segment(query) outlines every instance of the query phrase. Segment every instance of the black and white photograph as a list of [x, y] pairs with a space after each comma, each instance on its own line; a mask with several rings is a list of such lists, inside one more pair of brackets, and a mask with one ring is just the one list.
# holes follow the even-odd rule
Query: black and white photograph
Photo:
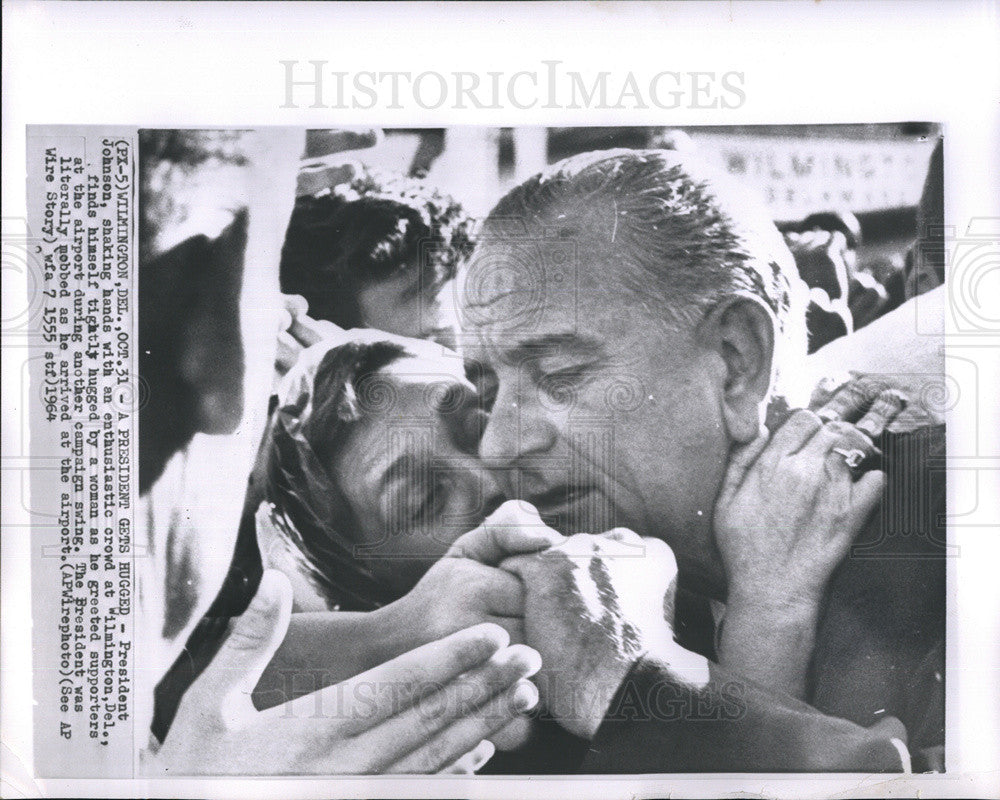
[[[149, 398], [139, 417], [139, 492], [162, 618], [154, 632], [177, 657], [156, 687], [149, 768], [171, 773], [248, 774], [476, 771], [505, 774], [944, 770], [945, 595], [944, 386], [939, 300], [947, 280], [942, 257], [943, 135], [933, 122], [899, 124], [691, 129], [629, 128], [306, 130], [294, 145], [268, 132], [140, 130], [139, 374]], [[235, 431], [253, 407], [267, 420], [247, 434], [260, 444], [243, 463], [213, 454], [214, 438]], [[239, 189], [263, 184], [295, 186], [290, 197], [237, 205]], [[221, 735], [219, 721], [238, 686], [252, 686], [239, 726]], [[245, 314], [273, 319], [244, 342]], [[227, 503], [240, 507], [238, 527], [217, 524]], [[298, 165], [274, 147], [301, 147]]]
[[1000, 798], [1000, 602], [997, 476], [1000, 472], [1000, 73], [996, 72], [998, 5], [987, 0], [644, 2], [140, 2], [5, 0], [3, 10], [2, 608], [0, 612], [0, 793], [3, 797], [436, 798]]

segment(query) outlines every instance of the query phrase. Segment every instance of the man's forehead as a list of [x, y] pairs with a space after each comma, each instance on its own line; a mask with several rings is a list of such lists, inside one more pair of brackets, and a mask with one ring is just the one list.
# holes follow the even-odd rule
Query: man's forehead
[[482, 292], [482, 302], [463, 304], [461, 317], [463, 350], [466, 357], [487, 363], [494, 362], [513, 350], [538, 349], [539, 343], [544, 343], [551, 348], [557, 344], [570, 345], [582, 334], [577, 305], [578, 296], [572, 291], [560, 291], [558, 287], [530, 291], [522, 288], [500, 289], [493, 293]]
[[614, 275], [614, 267], [595, 253], [592, 246], [589, 252], [583, 249], [583, 242], [575, 239], [551, 241], [540, 239], [535, 241], [511, 242], [506, 241], [492, 242], [480, 246], [456, 283], [457, 304], [461, 312], [463, 328], [504, 323], [511, 328], [536, 324], [538, 316], [559, 317], [576, 312], [582, 301], [605, 298], [620, 285]]
[[561, 356], [587, 358], [607, 358], [619, 353], [627, 344], [624, 316], [608, 306], [597, 310], [583, 307], [582, 311], [564, 298], [549, 298], [538, 306], [538, 313], [527, 313], [515, 320], [502, 318], [492, 324], [481, 319], [463, 326], [463, 355], [467, 360], [484, 364], [495, 368], [502, 364], [517, 365], [534, 362], [541, 358]]

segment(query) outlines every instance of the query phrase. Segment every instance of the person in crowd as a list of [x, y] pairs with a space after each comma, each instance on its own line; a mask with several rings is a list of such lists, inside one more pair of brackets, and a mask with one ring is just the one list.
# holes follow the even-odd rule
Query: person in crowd
[[[587, 554], [574, 560], [561, 545], [549, 557], [515, 554], [500, 565], [520, 576], [526, 588], [524, 634], [544, 659], [538, 681], [544, 705], [566, 728], [591, 741], [583, 770], [623, 772], [767, 769], [893, 770], [939, 766], [943, 743], [944, 535], [943, 428], [925, 427], [860, 444], [838, 415], [798, 410], [769, 438], [760, 429], [784, 388], [794, 384], [805, 353], [804, 296], [789, 252], [763, 209], [685, 153], [625, 150], [586, 154], [563, 161], [516, 187], [494, 207], [457, 285], [467, 348], [496, 376], [496, 391], [478, 452], [502, 476], [508, 493], [537, 507], [540, 527], [553, 526]], [[636, 548], [665, 541], [676, 558], [680, 582], [693, 595], [711, 601], [700, 619], [675, 611], [675, 635], [701, 631], [702, 673], [688, 667], [675, 649], [645, 649], [637, 607], [661, 605], [662, 592], [636, 594], [634, 574], [644, 562], [604, 557], [608, 538], [584, 533], [630, 528]], [[711, 693], [736, 681], [740, 708], [729, 716]], [[790, 703], [759, 703], [759, 686], [785, 693]], [[844, 528], [858, 512], [860, 531], [844, 544]], [[880, 499], [877, 511], [864, 514], [871, 491]], [[798, 654], [787, 664], [768, 659], [771, 653]], [[700, 719], [697, 736], [683, 722]]]
[[[264, 707], [350, 677], [411, 647], [480, 620], [505, 626], [514, 641], [522, 640], [523, 590], [519, 581], [491, 564], [478, 564], [452, 544], [464, 532], [478, 527], [501, 500], [495, 477], [483, 469], [475, 453], [485, 416], [458, 355], [429, 343], [362, 329], [308, 348], [286, 380], [264, 447], [264, 503], [258, 513], [257, 534], [264, 564], [281, 570], [291, 578], [296, 602], [292, 628], [255, 690], [256, 701]], [[586, 743], [547, 724], [529, 726], [523, 719], [491, 738], [504, 753], [487, 767], [492, 772], [565, 772], [575, 770]], [[875, 406], [858, 425], [882, 427], [893, 418], [892, 406]], [[211, 641], [189, 649], [186, 669], [203, 662], [214, 652]], [[850, 397], [837, 393], [824, 408], [830, 412]], [[503, 522], [503, 512], [489, 521], [492, 530]], [[174, 691], [183, 684], [183, 669], [171, 685]], [[740, 621], [730, 627], [736, 636]]]
[[[315, 159], [298, 170], [298, 187], [281, 251], [279, 274], [286, 316], [278, 335], [275, 366], [278, 379], [296, 364], [304, 348], [322, 341], [335, 341], [347, 330], [363, 326], [454, 345], [454, 322], [440, 303], [441, 290], [454, 276], [457, 263], [471, 252], [472, 221], [457, 202], [417, 178], [375, 171], [355, 162], [313, 165]], [[262, 451], [258, 451], [252, 468], [231, 558], [214, 601], [203, 610], [203, 617], [187, 637], [186, 652], [209, 652], [217, 643], [219, 625], [246, 610], [263, 570], [258, 546], [255, 515], [262, 498]], [[185, 684], [196, 672], [183, 654], [159, 688], [153, 730], [162, 739], [176, 707], [178, 681]], [[347, 142], [324, 142], [326, 147], [358, 147], [356, 134]], [[307, 140], [307, 154], [318, 156], [316, 146]], [[273, 393], [266, 409], [273, 411], [276, 397]]]
[[362, 327], [421, 338], [434, 338], [453, 344], [453, 322], [440, 304], [440, 292], [472, 249], [472, 221], [458, 202], [421, 179], [359, 167], [355, 175], [341, 184], [324, 186], [296, 199], [281, 254], [280, 271], [282, 292], [303, 297], [313, 318], [328, 321], [344, 329]]
[[907, 253], [902, 277], [903, 286], [894, 285], [888, 288], [893, 299], [893, 308], [904, 301], [931, 291], [944, 284], [946, 257], [946, 235], [944, 211], [944, 160], [943, 139], [938, 139], [931, 156], [928, 171], [917, 210], [917, 240]]
[[938, 288], [944, 282], [943, 145], [940, 139], [932, 152], [916, 216], [916, 240], [904, 256], [895, 254], [883, 258], [881, 266], [869, 265], [869, 272], [857, 269], [858, 251], [861, 245], [861, 226], [856, 217], [848, 211], [828, 211], [811, 214], [799, 223], [782, 225], [783, 236], [794, 257], [799, 274], [810, 290], [810, 302], [807, 309], [808, 345], [810, 354], [850, 332], [859, 330], [897, 308], [905, 301]]
[[[288, 133], [232, 132], [149, 133], [143, 138], [143, 245], [139, 262], [141, 375], [149, 389], [149, 401], [140, 410], [140, 523], [144, 553], [136, 560], [138, 579], [137, 723], [147, 723], [145, 707], [152, 709], [153, 688], [147, 685], [183, 634], [187, 619], [199, 617], [197, 592], [173, 594], [175, 585], [213, 592], [193, 570], [200, 564], [191, 554], [220, 546], [203, 520], [233, 530], [239, 509], [226, 520], [227, 505], [216, 496], [211, 515], [195, 500], [200, 492], [244, 479], [253, 454], [236, 438], [251, 408], [264, 405], [273, 366], [279, 303], [276, 270], [260, 266], [275, 263], [278, 247], [270, 223], [284, 223], [293, 193], [294, 165], [303, 142]], [[285, 636], [291, 614], [292, 594], [288, 578], [276, 570], [262, 572], [250, 607], [222, 636], [221, 646], [180, 705], [170, 735], [140, 749], [143, 773], [148, 776], [470, 771], [493, 752], [485, 740], [535, 703], [538, 691], [526, 680], [538, 667], [538, 654], [523, 645], [510, 646], [510, 635], [497, 625], [477, 625], [426, 645], [306, 699], [308, 715], [290, 701], [262, 713], [252, 705], [249, 693]], [[203, 206], [207, 184], [232, 190], [225, 207]], [[341, 691], [357, 703], [317, 717], [316, 709], [332, 709]], [[253, 190], [286, 188], [288, 204]], [[203, 466], [222, 479], [194, 485]], [[199, 179], [199, 164], [215, 168], [214, 182]], [[412, 680], [418, 671], [427, 681]]]
[[871, 273], [858, 269], [858, 253], [861, 243], [861, 227], [857, 217], [846, 211], [812, 213], [794, 226], [783, 226], [782, 231], [787, 245], [794, 256], [799, 275], [810, 289], [810, 301], [806, 316], [809, 335], [809, 353], [814, 352], [837, 338], [861, 329], [894, 308], [885, 286]]
[[[285, 569], [293, 575], [304, 573], [309, 578], [303, 587], [302, 582], [296, 583], [296, 601], [300, 609], [327, 607], [334, 605], [344, 608], [369, 607], [379, 607], [385, 598], [387, 592], [398, 594], [400, 589], [413, 584], [413, 579], [419, 576], [419, 570], [411, 572], [409, 578], [404, 574], [406, 570], [399, 570], [400, 560], [390, 558], [385, 561], [396, 561], [393, 566], [382, 571], [379, 577], [374, 580], [366, 580], [362, 577], [362, 584], [366, 585], [366, 591], [353, 595], [338, 591], [335, 583], [328, 583], [324, 589], [319, 589], [317, 583], [322, 586], [324, 580], [329, 581], [332, 575], [338, 576], [341, 581], [347, 580], [349, 583], [370, 572], [373, 564], [377, 564], [382, 559], [377, 559], [373, 562], [369, 559], [366, 564], [364, 558], [343, 558], [344, 554], [350, 552], [352, 556], [357, 556], [359, 552], [355, 549], [360, 543], [363, 552], [365, 541], [358, 541], [358, 536], [362, 539], [381, 530], [385, 522], [384, 515], [385, 509], [375, 509], [375, 505], [382, 502], [381, 497], [377, 503], [372, 502], [377, 495], [375, 491], [370, 491], [367, 496], [369, 501], [368, 512], [368, 526], [363, 525], [359, 526], [352, 516], [355, 512], [349, 503], [335, 504], [322, 506], [328, 510], [332, 508], [341, 512], [340, 517], [353, 521], [351, 525], [343, 526], [332, 526], [326, 522], [326, 527], [313, 525], [314, 534], [317, 530], [320, 535], [311, 537], [314, 547], [319, 541], [320, 553], [339, 552], [341, 557], [329, 560], [321, 558], [317, 559], [304, 558], [301, 560], [314, 565], [303, 570], [298, 569], [293, 564], [290, 569], [286, 557]], [[288, 663], [288, 658], [291, 652], [291, 663], [296, 664], [300, 669], [304, 666], [310, 664], [315, 665], [319, 664], [327, 668], [323, 683], [339, 675], [347, 676], [355, 674], [356, 669], [364, 668], [364, 664], [357, 659], [353, 661], [349, 658], [332, 658], [331, 653], [338, 653], [337, 643], [342, 651], [345, 638], [345, 629], [336, 625], [331, 626], [329, 615], [320, 615], [309, 619], [307, 615], [297, 615], [299, 623], [304, 623], [313, 635], [305, 637], [290, 637], [282, 647], [284, 652], [279, 651], [279, 657], [274, 661]], [[285, 543], [292, 542], [297, 545], [291, 550], [303, 556], [310, 551], [302, 546], [309, 537], [302, 537], [297, 533], [298, 527], [293, 524], [289, 524], [287, 517], [283, 520], [279, 519], [284, 514], [280, 514], [271, 520], [275, 527], [282, 531], [282, 537]], [[856, 758], [860, 758], [857, 749], [858, 742], [867, 741], [848, 726], [845, 728], [834, 725], [827, 732], [833, 736], [833, 741], [846, 742], [845, 746]], [[286, 481], [286, 485], [292, 488], [291, 495], [298, 499], [291, 503], [281, 503], [285, 507], [295, 507], [297, 503], [301, 509], [302, 498], [311, 494], [321, 497], [331, 497], [330, 493], [322, 491], [316, 492], [307, 492], [308, 487], [316, 485], [305, 479], [295, 481]], [[433, 560], [447, 545], [448, 540], [460, 530], [453, 526], [450, 533], [446, 531], [438, 532], [433, 540], [436, 548], [426, 553], [422, 569], [426, 569]], [[798, 656], [797, 660], [793, 659], [794, 663], [800, 664], [799, 668], [785, 671], [795, 673], [799, 677], [789, 678], [787, 674], [782, 676], [783, 683], [782, 688], [794, 687], [796, 681], [801, 682], [805, 667], [801, 665], [803, 652], [808, 656], [808, 648], [799, 648], [798, 652], [792, 654]], [[881, 407], [878, 403], [872, 408], [881, 408], [879, 412], [873, 416], [871, 411], [860, 424], [863, 428], [867, 427], [875, 434], [880, 432], [881, 428], [874, 420], [881, 414], [885, 414], [887, 410], [884, 399]], [[308, 393], [304, 405], [296, 411], [294, 403], [283, 410], [286, 421], [299, 419], [300, 412], [309, 406]], [[456, 573], [456, 564], [463, 564], [468, 559], [446, 559], [439, 563], [446, 565], [440, 568], [439, 574], [446, 570], [452, 574]], [[738, 634], [741, 628], [740, 623], [732, 621], [737, 618], [730, 615], [730, 623], [727, 629], [730, 641], [734, 639], [738, 642], [741, 638]], [[816, 726], [817, 715], [808, 712], [803, 718], [801, 709], [797, 709], [792, 715], [793, 719], [801, 721], [805, 720], [810, 725]], [[767, 713], [775, 714], [779, 717], [788, 711], [783, 701], [767, 701], [776, 710]], [[426, 587], [436, 585], [432, 581], [424, 585], [424, 598], [431, 597], [448, 597], [447, 593], [428, 591]], [[795, 725], [786, 726], [783, 734], [794, 739], [802, 732]], [[350, 639], [354, 643], [368, 641], [358, 628]], [[393, 385], [393, 381], [399, 376], [388, 381], [383, 374], [377, 383], [384, 389]], [[337, 531], [345, 527], [349, 532], [350, 538], [345, 549], [344, 542]], [[328, 572], [325, 579], [319, 568], [324, 562], [337, 566]], [[766, 669], [771, 666], [777, 661], [781, 662], [785, 659], [775, 656], [770, 663], [760, 665], [765, 669], [759, 674], [767, 676]], [[458, 615], [439, 615], [439, 619], [448, 620], [448, 624], [454, 624], [455, 619], [462, 617]], [[374, 433], [379, 430], [379, 426], [365, 425], [369, 433], [381, 436], [386, 432]], [[339, 437], [332, 436], [327, 439], [327, 446], [339, 447], [338, 441]], [[274, 548], [270, 547], [266, 548], [268, 558], [273, 558], [281, 548]], [[496, 577], [489, 580], [469, 582], [488, 586], [495, 583]], [[340, 614], [338, 618], [338, 623], [342, 624], [349, 621], [350, 616]], [[453, 389], [459, 394], [469, 398], [468, 386], [461, 390]], [[384, 547], [391, 544], [391, 539], [383, 542], [376, 535], [376, 542], [381, 542], [378, 547]], [[401, 362], [420, 361], [420, 358], [404, 357], [400, 356]], [[288, 442], [292, 440], [286, 436], [286, 452], [294, 453], [298, 450], [294, 446], [289, 451]], [[844, 757], [843, 747], [839, 750], [834, 746], [831, 750], [840, 757]], [[434, 367], [432, 371], [436, 370], [438, 375], [445, 375], [449, 374], [448, 370], [442, 371], [440, 367]], [[315, 650], [321, 650], [326, 658], [315, 659]], [[356, 654], [361, 648], [354, 644], [348, 649]], [[355, 504], [364, 494], [355, 494], [351, 496]], [[334, 429], [346, 434], [347, 425], [341, 428], [334, 425]], [[303, 649], [295, 650], [296, 646], [300, 648], [303, 641], [310, 643]], [[845, 540], [842, 529], [839, 541], [842, 547]], [[397, 538], [396, 544], [404, 543], [407, 537]], [[388, 353], [393, 351], [391, 345], [388, 351], [383, 352], [383, 358], [388, 357]], [[461, 387], [461, 378], [455, 381], [455, 387]], [[403, 560], [418, 562], [422, 559], [414, 559], [411, 553], [411, 558]], [[366, 373], [364, 377], [369, 378], [375, 377], [375, 373], [371, 374]], [[312, 475], [321, 475], [322, 471], [313, 470]], [[355, 482], [355, 487], [364, 485], [364, 481]], [[339, 634], [330, 637], [330, 632], [339, 630]], [[326, 516], [327, 520], [338, 517], [335, 512], [332, 516]], [[819, 725], [821, 731], [826, 723], [824, 719]], [[454, 372], [454, 363], [451, 374], [457, 378], [458, 374]], [[468, 606], [460, 604], [460, 608], [470, 610]], [[793, 749], [787, 751], [789, 755], [798, 751]], [[395, 394], [398, 388], [387, 390]], [[339, 381], [334, 383], [335, 393], [336, 387], [340, 385]], [[376, 528], [370, 527], [373, 520], [376, 524]], [[410, 615], [410, 619], [424, 619]], [[383, 599], [371, 599], [379, 596], [380, 592]], [[890, 412], [893, 407], [890, 402], [888, 408]], [[742, 671], [748, 671], [745, 663]], [[375, 543], [368, 540], [367, 545]], [[264, 683], [265, 687], [267, 680], [266, 674]], [[266, 690], [258, 694], [267, 694]], [[304, 476], [299, 472], [299, 479]], [[454, 581], [451, 588], [454, 592]], [[393, 581], [397, 583], [393, 589]], [[347, 436], [349, 440], [355, 437]], [[344, 673], [338, 673], [338, 668]], [[729, 647], [730, 652], [735, 648]], [[286, 549], [285, 556], [289, 554]], [[469, 570], [467, 565], [463, 568]], [[439, 490], [438, 495], [443, 495]], [[415, 596], [420, 596], [418, 591]], [[345, 374], [349, 376], [349, 370]], [[412, 625], [408, 629], [414, 629]], [[331, 667], [331, 663], [337, 665]], [[424, 614], [428, 613], [425, 608]], [[685, 624], [682, 620], [681, 625]]]
[[360, 329], [308, 349], [286, 381], [264, 445], [263, 498], [272, 510], [266, 526], [280, 534], [280, 540], [262, 543], [266, 562], [274, 564], [281, 542], [299, 566], [293, 571], [306, 577], [312, 591], [302, 588], [297, 608], [373, 611], [405, 595], [459, 535], [474, 528], [504, 501], [496, 479], [482, 468], [477, 456], [478, 440], [486, 416], [459, 354], [426, 341]]

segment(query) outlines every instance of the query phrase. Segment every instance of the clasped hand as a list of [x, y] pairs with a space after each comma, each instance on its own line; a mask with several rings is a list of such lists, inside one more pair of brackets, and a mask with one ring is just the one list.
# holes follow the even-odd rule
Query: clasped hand
[[664, 600], [677, 572], [676, 563], [669, 547], [657, 539], [644, 539], [627, 529], [616, 529], [598, 535], [582, 534], [566, 537], [545, 525], [532, 505], [519, 501], [507, 501], [478, 528], [455, 541], [449, 555], [493, 565], [519, 578], [523, 588], [523, 640], [541, 655], [543, 665], [535, 678], [543, 705], [564, 728], [583, 738], [593, 737], [621, 683], [641, 653], [671, 638], [670, 629], [663, 616]]

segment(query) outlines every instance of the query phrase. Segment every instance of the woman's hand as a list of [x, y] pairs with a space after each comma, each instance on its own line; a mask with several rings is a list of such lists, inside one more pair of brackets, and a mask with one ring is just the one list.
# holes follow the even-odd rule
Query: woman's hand
[[410, 593], [374, 613], [384, 617], [400, 652], [479, 623], [490, 622], [505, 629], [514, 643], [523, 642], [523, 588], [519, 580], [508, 572], [467, 559], [446, 556], [435, 562]]
[[[765, 433], [733, 454], [715, 510], [715, 537], [728, 577], [727, 605], [717, 647], [720, 663], [765, 686], [802, 698], [823, 596], [832, 573], [845, 558], [856, 535], [881, 498], [885, 479], [883, 472], [869, 471], [857, 478], [848, 461], [874, 449], [869, 437], [855, 426], [835, 419], [824, 424], [818, 415], [808, 411], [797, 411], [770, 437]], [[885, 427], [886, 404], [876, 404], [859, 423], [864, 431]]]
[[476, 626], [418, 648], [354, 678], [259, 713], [251, 702], [251, 691], [286, 633], [291, 609], [291, 592], [286, 578], [277, 571], [266, 571], [253, 603], [236, 624], [214, 660], [186, 694], [165, 742], [144, 764], [150, 775], [232, 774], [251, 775], [465, 771], [479, 767], [493, 749], [482, 741], [537, 704], [537, 689], [526, 679], [541, 666], [538, 653], [522, 645], [508, 646], [508, 634], [493, 624]]
[[473, 624], [491, 622], [506, 629], [513, 642], [523, 642], [524, 586], [518, 578], [498, 566], [508, 555], [536, 553], [562, 541], [562, 537], [544, 525], [534, 510], [518, 500], [504, 503], [476, 528], [459, 537], [407, 595], [374, 613], [386, 618], [386, 630], [401, 634], [391, 637], [401, 652]]
[[308, 316], [308, 305], [306, 300], [298, 295], [282, 295], [283, 306], [277, 339], [277, 345], [275, 365], [276, 383], [296, 365], [303, 351], [319, 342], [343, 335], [343, 329], [327, 320], [317, 320]]
[[824, 424], [816, 414], [804, 410], [793, 413], [773, 435], [762, 434], [733, 453], [716, 506], [714, 520], [716, 539], [727, 573], [730, 598], [747, 595], [779, 604], [818, 604], [833, 571], [843, 559], [856, 533], [880, 499], [885, 475], [878, 471], [869, 471], [857, 479], [842, 452], [863, 451], [866, 438], [849, 423], [833, 421]]
[[[497, 566], [507, 552], [534, 553], [562, 538], [542, 526], [536, 515], [533, 520], [520, 502], [508, 501], [502, 505], [477, 528], [456, 540], [446, 554], [435, 563], [408, 594], [372, 614], [379, 622], [382, 641], [393, 651], [384, 653], [387, 657], [469, 626], [487, 622], [504, 628], [514, 643], [524, 642], [524, 586], [519, 578]], [[490, 738], [498, 749], [506, 751], [517, 749], [528, 741], [531, 731], [530, 719], [522, 717]]]

